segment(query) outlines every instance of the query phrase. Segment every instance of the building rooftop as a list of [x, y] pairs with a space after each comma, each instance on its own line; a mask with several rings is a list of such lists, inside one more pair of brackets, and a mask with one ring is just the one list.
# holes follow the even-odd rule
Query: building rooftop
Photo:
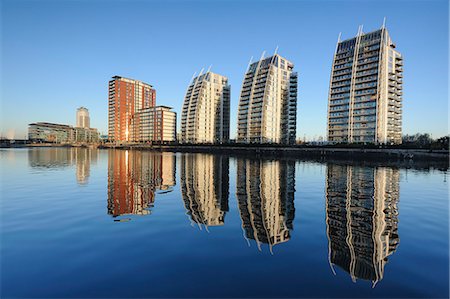
[[140, 80], [138, 80], [130, 78], [120, 76], [116, 75], [111, 78], [114, 80], [116, 79], [120, 80], [122, 79], [130, 81], [139, 82], [146, 85], [150, 86], [152, 89], [153, 87], [152, 85], [147, 83]]
[[56, 127], [65, 128], [70, 128], [73, 126], [62, 124], [51, 123], [45, 122], [38, 122], [34, 123], [30, 123], [29, 126], [33, 125], [40, 126]]
[[[379, 29], [365, 33], [366, 32], [361, 31], [360, 35], [362, 36], [367, 35], [374, 33], [375, 33], [382, 30], [384, 28], [381, 28]], [[343, 40], [339, 41], [339, 43], [342, 43], [350, 41], [354, 39], [359, 35], [357, 33], [356, 35], [350, 38]], [[384, 29], [386, 29], [385, 27]]]
[[156, 106], [155, 107], [155, 108], [159, 108], [160, 106], [160, 108], [173, 109], [173, 107], [162, 105], [158, 105]]

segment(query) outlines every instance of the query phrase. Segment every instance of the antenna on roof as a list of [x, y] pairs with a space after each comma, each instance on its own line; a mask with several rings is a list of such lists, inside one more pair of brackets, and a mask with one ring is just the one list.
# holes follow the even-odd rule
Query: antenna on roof
[[341, 40], [341, 36], [342, 32], [340, 32], [338, 36], [338, 44]]
[[252, 55], [248, 64], [247, 71], [248, 71], [252, 62], [253, 57]]
[[385, 29], [386, 19], [386, 17], [384, 17], [382, 27], [382, 29]]
[[277, 44], [275, 51], [274, 50], [274, 55], [276, 55], [279, 47], [278, 46]]
[[197, 73], [195, 71], [192, 77], [190, 82], [192, 82], [195, 77]]
[[260, 60], [264, 59], [264, 56], [266, 51], [264, 50], [261, 56]]

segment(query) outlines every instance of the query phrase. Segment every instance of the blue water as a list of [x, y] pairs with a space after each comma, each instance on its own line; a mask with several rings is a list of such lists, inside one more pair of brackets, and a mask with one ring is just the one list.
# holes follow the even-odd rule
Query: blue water
[[0, 151], [1, 183], [1, 297], [309, 297], [449, 297], [449, 204], [448, 171], [440, 169], [419, 169], [356, 163], [303, 161], [291, 159], [265, 159], [202, 154], [184, 154], [56, 148], [37, 149], [9, 149]]

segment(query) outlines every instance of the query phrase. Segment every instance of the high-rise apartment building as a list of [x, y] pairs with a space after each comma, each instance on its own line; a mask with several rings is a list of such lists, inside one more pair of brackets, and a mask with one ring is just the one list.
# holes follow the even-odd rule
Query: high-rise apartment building
[[181, 137], [180, 141], [186, 143], [221, 143], [229, 141], [230, 113], [230, 86], [226, 77], [208, 71], [204, 74], [201, 74], [192, 80], [187, 90], [182, 110], [181, 125]]
[[81, 128], [90, 128], [90, 120], [89, 113], [88, 109], [84, 107], [81, 107], [77, 109], [76, 116], [76, 127]]
[[396, 49], [384, 25], [381, 29], [368, 33], [363, 33], [361, 26], [356, 37], [342, 41], [338, 41], [333, 61], [330, 85], [328, 107], [328, 141], [332, 143], [347, 143], [360, 142], [390, 144], [400, 144], [402, 139], [402, 97], [403, 59], [401, 54]]
[[133, 141], [140, 138], [136, 135], [139, 133], [139, 122], [134, 120], [136, 113], [144, 109], [156, 106], [155, 105], [156, 99], [156, 92], [151, 85], [138, 80], [130, 79], [118, 76], [114, 76], [109, 82], [108, 131], [108, 138], [113, 141], [120, 142], [124, 142]]
[[269, 143], [294, 144], [296, 137], [297, 84], [297, 73], [293, 71], [294, 65], [289, 61], [277, 54], [267, 58], [262, 58], [258, 61], [251, 64], [246, 72], [242, 87], [239, 104], [237, 138], [237, 142], [250, 143]]

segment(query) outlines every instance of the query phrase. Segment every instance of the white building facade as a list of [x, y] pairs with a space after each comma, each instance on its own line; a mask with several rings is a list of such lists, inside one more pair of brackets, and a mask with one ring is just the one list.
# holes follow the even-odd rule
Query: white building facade
[[239, 104], [238, 113], [237, 136], [237, 142], [246, 143], [265, 143], [294, 144], [296, 137], [297, 87], [298, 81], [297, 72], [293, 72], [294, 64], [277, 54], [270, 57], [264, 58], [251, 64], [246, 72], [242, 87]]
[[403, 57], [396, 49], [384, 25], [381, 29], [365, 34], [360, 27], [356, 37], [342, 41], [338, 40], [331, 73], [328, 106], [328, 141], [332, 143], [364, 143], [387, 144], [400, 144], [402, 140]]
[[180, 142], [185, 143], [224, 143], [229, 141], [230, 113], [230, 86], [226, 77], [208, 71], [205, 74], [201, 74], [193, 79], [187, 90], [182, 110]]

